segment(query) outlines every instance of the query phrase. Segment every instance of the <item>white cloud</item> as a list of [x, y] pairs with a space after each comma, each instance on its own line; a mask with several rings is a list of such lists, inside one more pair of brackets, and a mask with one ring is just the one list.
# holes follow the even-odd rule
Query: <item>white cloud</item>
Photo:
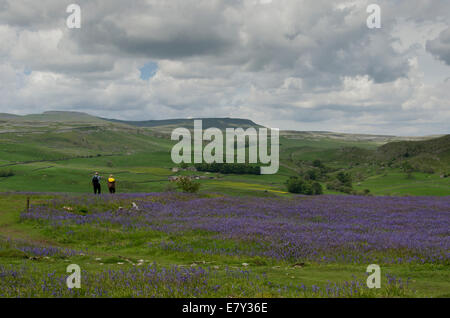
[[[267, 125], [285, 128], [407, 134], [448, 133], [449, 109], [448, 100], [450, 68], [447, 64], [449, 19], [450, 2], [422, 1], [394, 2], [386, 0], [380, 1], [383, 29], [370, 31], [366, 26], [366, 6], [370, 1], [284, 0], [265, 1], [243, 0], [194, 0], [152, 1], [137, 0], [130, 5], [123, 1], [79, 1], [82, 11], [82, 29], [70, 30], [65, 27], [65, 6], [59, 1], [44, 0], [39, 6], [35, 1], [0, 0], [0, 93], [0, 112], [26, 113], [53, 109], [86, 111], [100, 116], [132, 119], [222, 116], [247, 117]], [[158, 63], [157, 73], [147, 81], [141, 80], [139, 68], [150, 61]]]

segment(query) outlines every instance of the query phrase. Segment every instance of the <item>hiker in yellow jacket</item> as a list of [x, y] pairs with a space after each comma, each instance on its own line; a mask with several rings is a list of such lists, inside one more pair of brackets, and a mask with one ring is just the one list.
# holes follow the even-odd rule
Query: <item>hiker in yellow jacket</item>
[[112, 194], [116, 192], [116, 184], [115, 179], [112, 174], [111, 174], [108, 179], [107, 182], [108, 180], [108, 188], [110, 193]]

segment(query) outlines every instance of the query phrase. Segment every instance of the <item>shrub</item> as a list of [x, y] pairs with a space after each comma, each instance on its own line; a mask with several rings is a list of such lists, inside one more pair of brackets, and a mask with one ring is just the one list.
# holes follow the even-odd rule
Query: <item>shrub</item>
[[78, 208], [78, 212], [81, 213], [86, 214], [84, 213], [88, 213], [88, 208], [84, 206], [82, 206]]
[[322, 186], [318, 183], [317, 182], [313, 183], [307, 180], [301, 179], [297, 177], [290, 177], [287, 181], [287, 188], [290, 193], [293, 193], [309, 195], [319, 195], [323, 193]]
[[0, 177], [10, 177], [15, 175], [15, 173], [10, 169], [8, 170], [0, 170]]
[[334, 180], [327, 183], [326, 186], [328, 190], [332, 190], [349, 194], [353, 191], [352, 187], [350, 187], [341, 183], [339, 180]]
[[317, 159], [313, 161], [313, 166], [317, 168], [323, 168], [324, 166], [322, 162], [318, 159]]
[[401, 167], [402, 171], [406, 173], [407, 177], [407, 179], [412, 179], [412, 173], [414, 170], [413, 166], [407, 161], [403, 161], [401, 164]]
[[321, 169], [325, 168], [325, 165], [318, 159], [317, 159], [313, 161], [313, 167]]
[[242, 164], [234, 163], [228, 164], [230, 163], [210, 163], [212, 164], [204, 163], [196, 164], [195, 167], [198, 170], [196, 171], [209, 172], [227, 174], [245, 174], [260, 175], [260, 167], [256, 165]]
[[307, 171], [306, 171], [305, 175], [305, 179], [310, 180], [317, 180], [319, 178], [320, 172], [316, 169], [311, 169]]
[[189, 176], [180, 176], [176, 182], [178, 188], [179, 188], [184, 192], [191, 193], [195, 193], [199, 190], [200, 186], [200, 183], [194, 182], [193, 182]]
[[337, 179], [343, 186], [352, 188], [352, 179], [350, 174], [349, 173], [339, 172], [336, 177]]
[[323, 189], [321, 184], [317, 182], [315, 182], [312, 184], [312, 188], [315, 195], [319, 195], [323, 194]]
[[296, 177], [292, 177], [288, 179], [287, 184], [287, 188], [290, 193], [302, 193], [304, 181], [299, 179]]
[[336, 175], [336, 179], [335, 179], [331, 181], [326, 184], [327, 188], [327, 189], [336, 191], [346, 193], [348, 194], [353, 193], [352, 178], [350, 174], [344, 172], [340, 172]]
[[187, 169], [189, 166], [190, 165], [184, 162], [183, 161], [180, 165], [180, 168], [183, 169]]

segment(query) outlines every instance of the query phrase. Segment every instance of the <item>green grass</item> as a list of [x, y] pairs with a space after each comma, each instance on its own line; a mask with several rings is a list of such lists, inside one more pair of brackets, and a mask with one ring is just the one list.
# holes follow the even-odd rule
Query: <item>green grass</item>
[[[91, 192], [90, 180], [93, 173], [98, 170], [102, 176], [116, 175], [118, 192], [146, 192], [161, 191], [168, 185], [168, 177], [172, 175], [171, 168], [175, 166], [170, 159], [170, 143], [163, 141], [162, 145], [148, 151], [146, 147], [140, 152], [114, 153], [109, 152], [100, 156], [86, 153], [81, 157], [80, 153], [74, 155], [69, 152], [62, 154], [63, 148], [54, 153], [50, 150], [38, 152], [36, 147], [25, 145], [16, 146], [15, 151], [11, 150], [12, 146], [0, 146], [5, 152], [0, 165], [0, 171], [12, 171], [15, 175], [8, 177], [0, 177], [0, 191], [79, 192]], [[440, 178], [438, 174], [413, 173], [413, 179], [406, 179], [405, 174], [398, 169], [390, 169], [386, 174], [378, 169], [355, 167], [348, 170], [353, 173], [361, 172], [366, 176], [359, 186], [355, 181], [355, 190], [369, 189], [372, 194], [383, 195], [449, 195], [449, 178]], [[279, 171], [276, 175], [223, 175], [192, 172], [180, 173], [217, 178], [213, 180], [201, 180], [202, 186], [201, 191], [208, 191], [232, 194], [238, 194], [242, 191], [246, 194], [253, 192], [257, 195], [262, 191], [274, 191], [278, 193], [286, 191], [285, 183], [289, 176], [297, 174], [294, 163], [287, 160], [281, 163]], [[304, 159], [313, 160], [315, 152], [303, 153]], [[343, 167], [342, 164], [330, 162], [330, 166], [337, 168]], [[281, 157], [286, 156], [290, 149], [282, 150]], [[332, 152], [335, 150], [329, 149], [324, 152]]]
[[361, 190], [366, 189], [370, 189], [372, 194], [377, 195], [413, 195], [436, 196], [445, 196], [449, 195], [450, 183], [450, 178], [441, 178], [437, 175], [433, 175], [421, 173], [413, 173], [410, 179], [406, 174], [393, 170], [395, 171], [390, 170], [383, 174], [370, 177], [363, 181], [360, 185], [356, 185], [355, 188]]
[[[164, 190], [168, 184], [168, 177], [172, 175], [171, 168], [175, 166], [170, 157], [170, 151], [175, 142], [171, 141], [167, 136], [159, 133], [157, 128], [134, 127], [102, 120], [82, 114], [57, 112], [30, 116], [2, 122], [3, 129], [10, 132], [0, 133], [0, 173], [5, 176], [11, 170], [15, 175], [0, 178], [0, 191], [80, 192], [91, 192], [90, 180], [93, 173], [98, 170], [103, 176], [116, 175], [118, 192], [148, 192]], [[388, 176], [384, 176], [379, 166], [355, 166], [351, 161], [358, 160], [367, 160], [366, 156], [376, 149], [380, 144], [379, 140], [334, 139], [320, 134], [295, 134], [288, 137], [284, 136], [280, 137], [280, 168], [278, 174], [265, 176], [245, 175], [226, 175], [186, 172], [181, 173], [216, 178], [212, 180], [202, 180], [201, 192], [217, 192], [235, 195], [260, 195], [267, 191], [274, 194], [283, 195], [286, 190], [285, 182], [291, 176], [296, 175], [316, 159], [322, 160], [326, 165], [335, 169], [345, 169], [354, 174], [362, 173], [364, 179], [354, 183], [357, 190], [369, 189], [372, 194], [431, 195], [450, 195], [448, 178], [440, 180], [439, 175], [449, 167], [450, 157], [445, 151], [441, 157], [432, 156], [433, 161], [440, 170], [431, 175], [415, 174], [415, 180], [405, 180], [399, 168], [390, 170]], [[423, 166], [427, 156], [414, 159]], [[326, 190], [326, 194], [334, 192]]]
[[[365, 150], [373, 151], [380, 142], [366, 141], [339, 140], [328, 138], [281, 138], [280, 169], [276, 175], [225, 175], [185, 171], [175, 174], [170, 170], [175, 166], [170, 159], [170, 150], [174, 142], [155, 133], [155, 129], [138, 128], [118, 125], [101, 121], [93, 123], [56, 122], [20, 122], [20, 128], [7, 126], [5, 130], [18, 129], [18, 132], [0, 133], [0, 171], [12, 171], [13, 175], [0, 178], [0, 192], [12, 192], [0, 196], [0, 265], [24, 266], [27, 270], [34, 268], [32, 276], [38, 278], [51, 272], [64, 276], [67, 264], [75, 263], [94, 275], [106, 269], [130, 269], [134, 266], [124, 259], [134, 262], [143, 259], [160, 267], [175, 265], [217, 268], [213, 282], [225, 286], [221, 291], [209, 295], [220, 297], [257, 297], [261, 296], [276, 297], [298, 296], [292, 289], [280, 292], [276, 286], [303, 283], [307, 285], [325, 286], [328, 281], [337, 283], [352, 279], [353, 274], [361, 280], [365, 277], [365, 266], [346, 264], [307, 264], [299, 269], [292, 264], [267, 259], [218, 255], [204, 255], [197, 253], [160, 248], [162, 242], [177, 241], [194, 246], [205, 247], [215, 244], [224, 247], [232, 247], [242, 243], [225, 240], [219, 241], [209, 234], [200, 232], [184, 233], [180, 238], [154, 231], [126, 233], [115, 229], [110, 230], [88, 227], [74, 227], [71, 235], [37, 223], [20, 221], [19, 214], [25, 209], [27, 196], [31, 197], [32, 204], [38, 204], [59, 195], [21, 194], [17, 192], [91, 193], [91, 175], [96, 171], [106, 177], [110, 174], [115, 174], [118, 192], [163, 192], [168, 183], [168, 177], [176, 174], [204, 176], [212, 179], [201, 179], [200, 194], [207, 196], [223, 195], [274, 197], [291, 195], [286, 192], [285, 181], [316, 159], [320, 159], [329, 167], [348, 170], [353, 176], [361, 176], [354, 184], [354, 189], [361, 191], [368, 188], [373, 195], [450, 195], [450, 178], [440, 178], [440, 173], [429, 174], [413, 172], [411, 180], [398, 168], [388, 168], [373, 164], [355, 165], [342, 156], [342, 147], [358, 147], [364, 150], [349, 153], [359, 159], [364, 156]], [[383, 265], [383, 272], [412, 279], [412, 290], [389, 294], [386, 290], [365, 296], [450, 297], [450, 278], [448, 268], [436, 265]], [[8, 239], [41, 246], [50, 246], [77, 250], [87, 248], [90, 255], [84, 256], [33, 258], [4, 243]], [[252, 276], [251, 285], [248, 280], [227, 276], [225, 267], [235, 270], [250, 270]], [[438, 159], [433, 159], [441, 170], [448, 169], [450, 159], [447, 155]], [[257, 280], [264, 272], [267, 277], [263, 280]], [[131, 295], [127, 291], [116, 296]], [[326, 189], [324, 193], [337, 193]], [[103, 182], [103, 192], [107, 190]], [[148, 242], [155, 243], [150, 248]]]

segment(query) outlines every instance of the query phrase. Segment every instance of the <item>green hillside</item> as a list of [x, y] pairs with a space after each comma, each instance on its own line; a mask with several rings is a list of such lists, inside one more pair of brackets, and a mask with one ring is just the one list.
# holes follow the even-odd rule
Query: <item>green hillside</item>
[[170, 135], [173, 130], [177, 128], [182, 127], [192, 130], [194, 129], [194, 120], [202, 120], [202, 126], [204, 130], [212, 127], [224, 130], [227, 128], [236, 128], [240, 127], [246, 129], [252, 127], [256, 128], [263, 127], [250, 120], [235, 118], [209, 118], [187, 119], [150, 120], [142, 121], [127, 121], [102, 118], [105, 120], [114, 123], [128, 125], [135, 127], [148, 128], [156, 134], [163, 135]]
[[[0, 191], [23, 191], [90, 192], [90, 178], [93, 172], [98, 171], [105, 176], [114, 173], [118, 181], [118, 190], [124, 192], [141, 192], [164, 191], [168, 186], [170, 177], [176, 175], [194, 175], [202, 185], [200, 191], [227, 193], [235, 195], [287, 195], [285, 182], [290, 176], [313, 177], [322, 184], [326, 193], [341, 193], [341, 189], [328, 189], [327, 185], [332, 184], [341, 172], [350, 174], [353, 182], [353, 192], [360, 193], [366, 190], [375, 195], [450, 195], [450, 185], [448, 175], [450, 163], [449, 146], [449, 136], [438, 138], [416, 138], [412, 140], [390, 136], [355, 135], [324, 132], [281, 132], [280, 143], [280, 171], [275, 175], [241, 175], [200, 172], [182, 169], [176, 173], [171, 170], [177, 166], [171, 162], [170, 152], [174, 142], [170, 140], [170, 131], [176, 127], [193, 128], [193, 119], [138, 122], [111, 121], [76, 112], [47, 112], [42, 114], [20, 116], [0, 115]], [[260, 127], [249, 120], [223, 118], [219, 119], [203, 119], [204, 127]], [[319, 160], [324, 167], [314, 167], [314, 160]], [[405, 171], [405, 162], [409, 163], [411, 170]]]

